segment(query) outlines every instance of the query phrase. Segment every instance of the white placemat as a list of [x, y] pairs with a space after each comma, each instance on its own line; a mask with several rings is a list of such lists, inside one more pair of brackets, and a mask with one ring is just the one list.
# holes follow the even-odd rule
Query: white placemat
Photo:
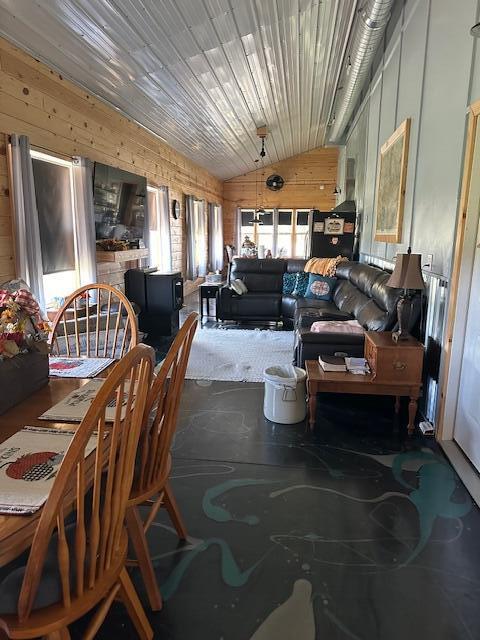
[[[67, 449], [74, 435], [73, 431], [62, 431], [50, 428], [43, 428], [26, 426], [0, 445], [0, 513], [12, 515], [31, 514], [38, 510], [46, 501]], [[88, 443], [85, 452], [85, 456], [89, 455], [97, 446], [97, 437], [93, 436]]]

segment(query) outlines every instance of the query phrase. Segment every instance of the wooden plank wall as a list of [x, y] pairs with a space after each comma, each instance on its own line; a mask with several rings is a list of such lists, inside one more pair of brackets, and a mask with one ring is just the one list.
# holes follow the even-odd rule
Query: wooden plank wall
[[[316, 208], [329, 211], [335, 204], [335, 196], [333, 192], [337, 183], [338, 147], [319, 148], [231, 179], [224, 183], [224, 224], [225, 242], [235, 244], [235, 212], [237, 207], [248, 208], [261, 204], [266, 208]], [[279, 191], [271, 191], [265, 185], [266, 178], [273, 174], [279, 174], [285, 179], [285, 186]]]
[[5, 136], [0, 133], [0, 284], [5, 281], [14, 277], [14, 261], [11, 216], [7, 168], [6, 151]]
[[222, 204], [223, 183], [203, 169], [133, 122], [0, 37], [0, 282], [13, 276], [13, 247], [4, 140], [4, 134], [14, 133], [27, 135], [33, 147], [62, 156], [79, 155], [147, 177], [148, 183], [154, 186], [167, 185], [170, 190], [170, 198], [179, 200], [182, 204], [181, 217], [176, 221], [171, 219], [174, 256], [174, 268], [184, 270], [185, 246], [183, 194], [191, 194], [208, 201]]

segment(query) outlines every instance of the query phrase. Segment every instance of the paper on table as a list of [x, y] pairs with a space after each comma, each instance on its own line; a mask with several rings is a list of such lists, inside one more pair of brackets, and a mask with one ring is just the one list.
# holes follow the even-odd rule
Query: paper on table
[[[105, 380], [96, 378], [90, 381], [83, 386], [67, 395], [64, 399], [39, 416], [39, 419], [44, 420], [66, 422], [81, 422], [88, 410], [91, 404]], [[106, 409], [105, 417], [106, 421], [111, 422], [115, 419], [116, 403], [113, 398]], [[125, 410], [127, 399], [127, 393], [125, 392], [122, 406], [121, 419], [125, 418]], [[127, 384], [124, 389], [128, 389]]]
[[[44, 428], [27, 426], [0, 445], [0, 513], [14, 515], [31, 514], [38, 510], [46, 501], [66, 451], [75, 432]], [[92, 436], [87, 444], [85, 451], [85, 456], [89, 455], [97, 446], [97, 436]]]
[[115, 361], [111, 358], [75, 358], [50, 356], [49, 360], [50, 368], [50, 376], [61, 377], [88, 378], [93, 378]]

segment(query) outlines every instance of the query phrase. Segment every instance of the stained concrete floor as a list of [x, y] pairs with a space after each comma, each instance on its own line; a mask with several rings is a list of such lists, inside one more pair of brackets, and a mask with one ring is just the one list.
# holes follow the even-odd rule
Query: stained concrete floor
[[[301, 424], [285, 426], [264, 419], [262, 384], [224, 382], [186, 381], [173, 451], [174, 464], [172, 484], [189, 531], [188, 544], [179, 544], [165, 513], [161, 513], [149, 533], [149, 543], [165, 601], [163, 612], [149, 615], [156, 638], [178, 640], [434, 640], [480, 639], [480, 615], [477, 602], [480, 595], [480, 514], [454, 471], [433, 441], [417, 435], [409, 439], [404, 432], [405, 413], [396, 423], [391, 399], [321, 395], [313, 435]], [[115, 605], [98, 637], [107, 639], [136, 637], [121, 605]], [[147, 607], [146, 595], [136, 573], [132, 572], [141, 598]], [[71, 631], [81, 634], [81, 622]]]

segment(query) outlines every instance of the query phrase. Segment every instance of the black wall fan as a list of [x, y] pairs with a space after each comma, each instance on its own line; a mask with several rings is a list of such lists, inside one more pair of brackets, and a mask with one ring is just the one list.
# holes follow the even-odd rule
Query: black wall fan
[[271, 174], [266, 180], [266, 185], [269, 189], [273, 191], [277, 191], [281, 189], [284, 185], [284, 180], [281, 176], [276, 174]]

